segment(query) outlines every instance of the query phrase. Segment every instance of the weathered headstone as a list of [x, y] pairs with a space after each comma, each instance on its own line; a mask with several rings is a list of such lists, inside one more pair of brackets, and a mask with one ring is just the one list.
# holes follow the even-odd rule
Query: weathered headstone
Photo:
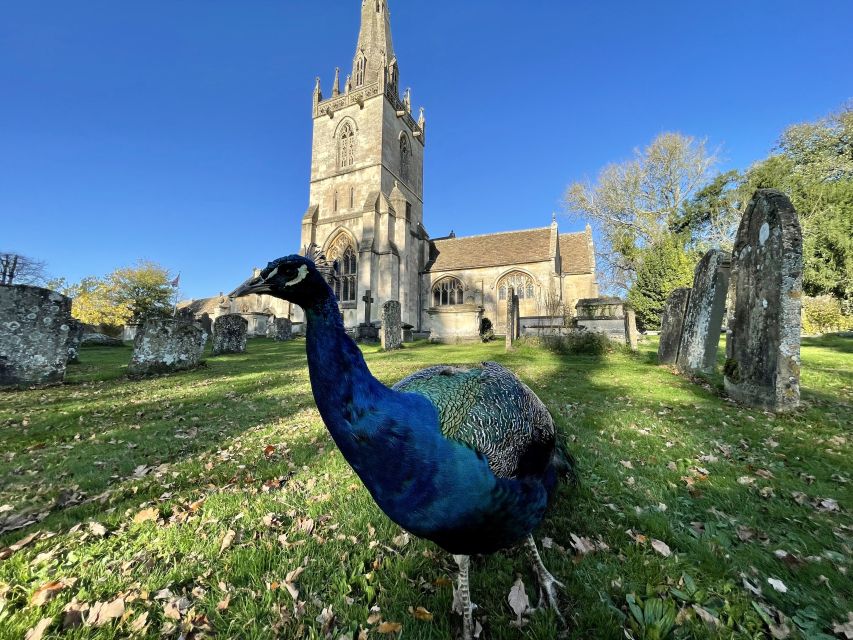
[[402, 324], [403, 336], [403, 343], [412, 343], [414, 340], [413, 329], [414, 331], [414, 326], [409, 324]]
[[695, 268], [693, 285], [682, 325], [676, 365], [682, 371], [688, 373], [712, 373], [715, 367], [718, 347], [724, 318], [731, 265], [731, 256], [726, 252], [716, 249], [707, 252]]
[[508, 352], [512, 348], [512, 343], [515, 342], [515, 287], [507, 287], [506, 302], [506, 348]]
[[70, 327], [71, 300], [56, 292], [43, 288], [21, 285], [9, 286], [0, 286], [0, 387], [12, 388], [61, 383], [64, 379], [68, 354], [67, 346]]
[[182, 320], [153, 318], [145, 321], [137, 332], [132, 357], [128, 367], [128, 376], [135, 377], [190, 369], [198, 366], [202, 358], [205, 338], [204, 330], [196, 324]]
[[615, 297], [594, 298], [580, 299], [576, 304], [576, 325], [588, 331], [604, 334], [613, 341], [621, 344], [625, 342], [625, 304], [622, 299]]
[[227, 314], [218, 317], [215, 321], [213, 327], [213, 355], [227, 354], [232, 353], [244, 353], [246, 350], [248, 331], [248, 322], [245, 318], [238, 314]]
[[393, 300], [385, 302], [382, 308], [381, 329], [380, 335], [381, 339], [381, 346], [384, 351], [390, 351], [402, 348], [402, 335], [401, 306], [399, 301]]
[[205, 312], [199, 317], [198, 322], [204, 330], [208, 336], [212, 336], [213, 330], [212, 331], [213, 322], [209, 314]]
[[79, 363], [79, 353], [84, 331], [84, 324], [77, 320], [71, 319], [68, 324], [69, 324], [68, 340], [67, 344], [68, 364], [74, 364]]
[[638, 348], [638, 333], [636, 323], [636, 315], [634, 309], [625, 305], [624, 312], [625, 342], [631, 350], [636, 351]]
[[678, 288], [672, 291], [666, 302], [662, 315], [658, 354], [658, 363], [664, 365], [674, 365], [677, 361], [682, 332], [682, 328], [691, 292], [691, 288]]
[[516, 294], [512, 296], [513, 316], [514, 320], [513, 325], [513, 339], [516, 340], [521, 336], [521, 327], [520, 304], [520, 297]]
[[797, 214], [789, 199], [781, 191], [760, 188], [754, 195], [745, 212], [737, 234], [732, 257], [732, 272], [735, 306], [728, 330], [724, 384], [727, 393], [734, 399], [745, 404], [773, 411], [791, 410], [800, 404], [800, 343], [803, 269], [802, 234]]
[[274, 318], [270, 323], [268, 333], [268, 337], [277, 341], [288, 341], [293, 339], [292, 322], [289, 318]]

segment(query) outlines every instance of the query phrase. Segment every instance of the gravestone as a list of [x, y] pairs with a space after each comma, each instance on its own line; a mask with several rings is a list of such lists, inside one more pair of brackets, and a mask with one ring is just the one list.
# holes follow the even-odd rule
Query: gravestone
[[215, 321], [213, 327], [213, 355], [217, 355], [233, 353], [244, 353], [246, 349], [248, 333], [248, 320], [238, 314], [227, 314], [218, 317]]
[[681, 330], [681, 337], [675, 366], [687, 373], [710, 373], [714, 371], [725, 311], [731, 265], [731, 256], [726, 252], [716, 249], [707, 252], [695, 268], [693, 285], [689, 298]]
[[79, 321], [72, 318], [69, 322], [69, 329], [67, 347], [67, 352], [68, 356], [67, 361], [68, 364], [75, 364], [79, 363], [79, 353], [84, 331], [84, 325]]
[[289, 341], [293, 339], [292, 322], [289, 318], [274, 318], [269, 325], [268, 337], [277, 341]]
[[658, 362], [662, 365], [674, 365], [677, 361], [682, 332], [682, 328], [691, 292], [691, 288], [678, 288], [672, 291], [665, 304], [662, 315], [660, 337], [658, 353]]
[[197, 321], [206, 333], [208, 336], [212, 336], [213, 332], [212, 326], [213, 322], [209, 314], [205, 312], [200, 317]]
[[508, 287], [507, 300], [507, 306], [505, 330], [505, 342], [506, 350], [511, 350], [513, 347], [516, 323], [515, 318], [515, 313], [516, 307], [515, 302], [516, 298], [515, 293], [515, 288], [511, 286]]
[[138, 330], [134, 342], [134, 348], [131, 360], [128, 366], [128, 376], [135, 377], [190, 369], [199, 365], [202, 357], [206, 335], [201, 327], [194, 323], [183, 320], [152, 318], [146, 320]]
[[360, 342], [375, 342], [380, 341], [379, 329], [372, 323], [372, 305], [375, 301], [371, 294], [371, 290], [367, 290], [361, 300], [365, 303], [365, 317], [364, 322], [359, 325], [356, 331], [356, 340]]
[[401, 308], [399, 301], [393, 300], [385, 302], [382, 308], [381, 329], [380, 335], [381, 339], [381, 346], [384, 351], [396, 350], [401, 348], [403, 337], [402, 333]]
[[636, 351], [638, 348], [638, 333], [636, 323], [636, 317], [634, 309], [628, 306], [624, 306], [624, 313], [625, 343], [631, 350]]
[[410, 343], [414, 342], [414, 336], [413, 334], [414, 326], [410, 324], [402, 324], [403, 336], [403, 343]]
[[61, 383], [64, 379], [68, 354], [71, 300], [65, 296], [47, 289], [23, 285], [0, 286], [0, 387], [13, 388]]
[[514, 323], [513, 324], [513, 340], [517, 340], [521, 335], [520, 299], [516, 293], [512, 298]]
[[758, 189], [754, 195], [745, 212], [738, 231], [732, 255], [732, 283], [735, 304], [728, 328], [724, 384], [727, 394], [738, 402], [772, 411], [785, 411], [798, 407], [800, 398], [800, 342], [803, 268], [802, 235], [797, 214], [789, 199], [782, 192], [771, 189]]

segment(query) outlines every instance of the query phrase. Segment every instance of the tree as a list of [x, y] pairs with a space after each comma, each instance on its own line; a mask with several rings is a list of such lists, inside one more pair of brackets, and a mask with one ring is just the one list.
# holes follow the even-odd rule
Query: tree
[[44, 283], [46, 279], [45, 270], [45, 263], [23, 255], [13, 252], [0, 252], [0, 285], [26, 284], [37, 285]]
[[567, 212], [571, 216], [590, 221], [598, 232], [598, 262], [603, 268], [603, 282], [611, 288], [627, 291], [637, 275], [647, 248], [661, 242], [682, 219], [684, 206], [708, 180], [710, 171], [717, 162], [715, 154], [707, 151], [705, 141], [677, 133], [662, 133], [644, 150], [635, 150], [635, 156], [631, 161], [609, 165], [602, 170], [595, 185], [577, 182], [569, 186], [564, 201]]
[[675, 233], [689, 232], [691, 248], [703, 252], [713, 248], [731, 251], [742, 215], [739, 188], [743, 176], [736, 169], [727, 172], [719, 174], [693, 196], [683, 207], [671, 229]]
[[684, 250], [684, 239], [672, 233], [662, 238], [655, 244], [643, 250], [643, 260], [628, 295], [628, 301], [635, 310], [638, 327], [642, 330], [656, 330], [660, 328], [661, 315], [667, 299], [672, 291], [679, 287], [687, 287], [692, 286], [695, 258]]

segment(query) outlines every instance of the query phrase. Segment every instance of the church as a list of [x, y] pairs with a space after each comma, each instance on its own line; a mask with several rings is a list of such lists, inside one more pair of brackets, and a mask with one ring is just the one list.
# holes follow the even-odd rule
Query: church
[[[477, 339], [481, 320], [488, 317], [498, 334], [504, 331], [509, 286], [519, 297], [521, 317], [561, 316], [563, 308], [573, 310], [577, 299], [598, 297], [591, 228], [579, 233], [560, 233], [555, 217], [545, 227], [468, 237], [430, 237], [424, 223], [423, 172], [428, 135], [424, 111], [414, 116], [409, 91], [400, 92], [400, 66], [394, 51], [387, 0], [362, 0], [361, 23], [351, 73], [342, 81], [337, 69], [330, 94], [325, 96], [318, 77], [313, 93], [313, 134], [308, 208], [301, 221], [301, 248], [315, 246], [337, 264], [337, 272], [331, 284], [337, 294], [345, 326], [356, 334], [359, 327], [378, 323], [382, 304], [393, 299], [400, 302], [403, 323], [437, 343]], [[303, 315], [299, 308], [278, 309], [280, 301], [232, 301], [232, 312], [243, 313], [257, 305], [252, 311], [291, 316], [297, 331]], [[227, 312], [223, 298], [208, 307]]]

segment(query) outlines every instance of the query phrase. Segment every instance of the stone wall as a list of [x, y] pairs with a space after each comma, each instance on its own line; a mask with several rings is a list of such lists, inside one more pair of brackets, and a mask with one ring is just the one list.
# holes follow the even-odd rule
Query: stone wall
[[780, 190], [760, 189], [755, 193], [742, 219], [735, 242], [732, 260], [732, 282], [735, 304], [727, 334], [727, 354], [724, 383], [727, 393], [738, 402], [773, 411], [787, 411], [798, 406], [800, 398], [800, 344], [803, 266], [802, 235], [797, 214], [788, 198]]
[[128, 369], [128, 376], [135, 377], [190, 369], [200, 365], [207, 336], [203, 329], [195, 323], [172, 319], [149, 319], [144, 322], [137, 332], [134, 342], [134, 350]]
[[248, 321], [240, 315], [236, 314], [220, 315], [215, 321], [213, 327], [213, 355], [227, 354], [232, 353], [244, 353], [246, 349], [248, 333]]
[[61, 383], [64, 379], [68, 354], [68, 341], [71, 317], [71, 299], [51, 290], [23, 285], [10, 286], [0, 286], [0, 387], [12, 388]]

